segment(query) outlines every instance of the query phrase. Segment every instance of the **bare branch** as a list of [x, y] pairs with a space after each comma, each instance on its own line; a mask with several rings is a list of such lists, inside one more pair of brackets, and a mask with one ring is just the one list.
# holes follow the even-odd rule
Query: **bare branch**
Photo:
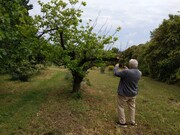
[[[112, 28], [112, 24], [111, 26], [105, 35], [108, 35], [110, 32]], [[107, 29], [107, 26], [106, 29], [104, 32], [104, 34]]]
[[92, 26], [94, 29], [96, 27], [98, 19], [100, 15], [101, 11], [99, 11], [97, 16], [95, 20], [93, 25]]
[[99, 34], [105, 25], [107, 24], [108, 18], [107, 18], [105, 23], [102, 25], [97, 34]]

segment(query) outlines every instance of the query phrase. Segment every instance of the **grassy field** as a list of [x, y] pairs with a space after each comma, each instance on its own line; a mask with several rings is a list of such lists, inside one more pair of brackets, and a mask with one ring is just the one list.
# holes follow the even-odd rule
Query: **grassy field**
[[81, 92], [83, 98], [78, 100], [76, 99], [76, 95], [71, 94], [71, 79], [67, 79], [68, 72], [67, 70], [51, 67], [41, 73], [29, 82], [22, 83], [18, 81], [13, 81], [9, 80], [9, 76], [3, 75], [0, 76], [0, 135], [75, 135], [179, 135], [180, 131], [180, 87], [166, 84], [158, 82], [146, 77], [142, 77], [139, 84], [139, 94], [136, 101], [137, 103], [136, 120], [139, 126], [135, 127], [121, 128], [116, 126], [115, 121], [117, 121], [116, 98], [117, 97], [116, 92], [119, 78], [113, 76], [109, 71], [104, 74], [100, 74], [99, 70], [90, 70], [88, 77], [92, 86], [87, 86], [84, 82], [82, 85]]

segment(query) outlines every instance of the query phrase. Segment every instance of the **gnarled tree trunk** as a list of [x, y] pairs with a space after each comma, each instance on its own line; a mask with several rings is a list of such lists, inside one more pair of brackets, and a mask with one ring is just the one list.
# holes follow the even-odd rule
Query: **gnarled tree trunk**
[[79, 92], [81, 83], [83, 79], [84, 78], [77, 73], [72, 73], [73, 77], [73, 88], [72, 93], [78, 92], [77, 93]]

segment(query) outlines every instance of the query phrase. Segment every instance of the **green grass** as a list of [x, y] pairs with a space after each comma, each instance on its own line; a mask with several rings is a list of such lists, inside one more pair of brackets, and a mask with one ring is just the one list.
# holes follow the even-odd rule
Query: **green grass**
[[54, 135], [62, 135], [66, 134], [73, 135], [148, 135], [178, 135], [180, 132], [180, 87], [166, 84], [158, 82], [143, 76], [139, 83], [139, 94], [137, 98], [136, 120], [139, 126], [133, 128], [129, 127], [125, 129], [120, 128], [115, 125], [115, 121], [117, 120], [116, 102], [117, 92], [116, 93], [119, 78], [113, 76], [109, 71], [101, 75], [99, 70], [90, 70], [88, 77], [92, 86], [88, 86], [83, 82], [81, 89], [82, 99], [77, 100], [76, 96], [70, 93], [72, 84], [71, 83], [71, 79], [67, 79], [67, 70], [55, 68], [49, 68], [41, 73], [40, 75], [33, 78], [30, 82], [22, 83], [18, 81], [10, 81], [8, 76], [0, 76], [0, 135], [9, 135], [13, 134], [17, 135], [21, 134]]

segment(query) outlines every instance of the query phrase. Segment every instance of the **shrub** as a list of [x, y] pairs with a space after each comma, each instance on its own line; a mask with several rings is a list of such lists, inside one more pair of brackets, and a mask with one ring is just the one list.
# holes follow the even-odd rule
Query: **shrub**
[[100, 73], [105, 73], [105, 66], [101, 66], [103, 67], [100, 67]]
[[114, 67], [115, 66], [112, 65], [108, 66], [108, 71], [113, 71]]
[[9, 74], [10, 74], [12, 78], [10, 79], [15, 80], [28, 81], [31, 76], [38, 72], [38, 69], [34, 66], [36, 65], [33, 65], [27, 61], [23, 61], [23, 62], [15, 64], [10, 66], [9, 70]]
[[96, 69], [95, 65], [94, 67], [90, 68], [91, 70], [95, 70]]

